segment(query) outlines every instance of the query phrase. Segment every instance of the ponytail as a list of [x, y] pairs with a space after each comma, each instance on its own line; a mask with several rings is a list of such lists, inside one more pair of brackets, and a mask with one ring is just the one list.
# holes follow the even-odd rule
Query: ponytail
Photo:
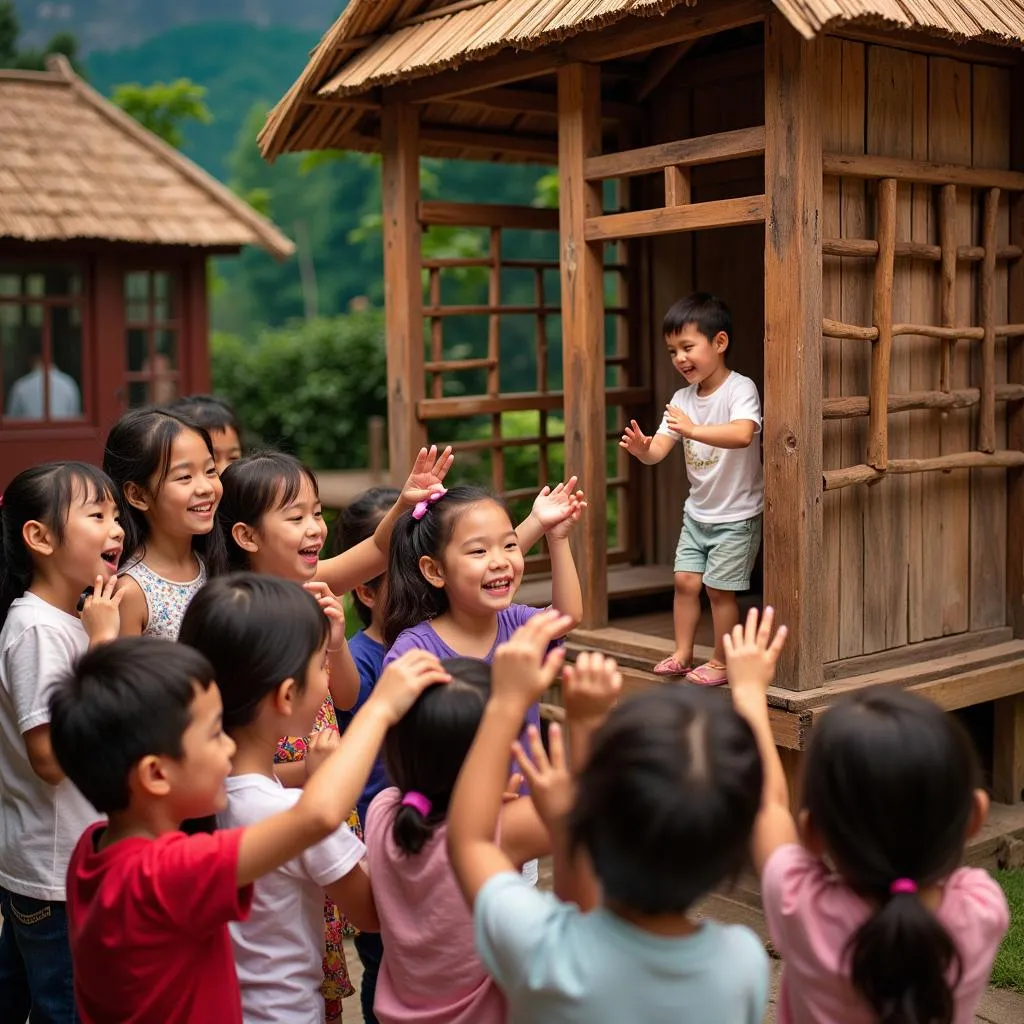
[[880, 1024], [952, 1024], [954, 1017], [953, 990], [962, 976], [962, 961], [949, 933], [915, 893], [902, 892], [888, 897], [878, 910], [851, 937], [848, 948], [852, 984], [876, 1014]]
[[478, 502], [496, 500], [485, 491], [475, 487], [460, 486], [448, 490], [441, 499], [431, 504], [421, 519], [415, 519], [411, 513], [402, 515], [393, 530], [389, 547], [388, 580], [382, 630], [385, 645], [391, 646], [403, 631], [425, 620], [437, 617], [448, 609], [448, 599], [444, 588], [431, 585], [423, 575], [419, 563], [424, 556], [440, 560], [451, 538], [457, 520], [467, 507]]
[[438, 824], [444, 819], [444, 814], [436, 816], [432, 805], [425, 816], [422, 808], [403, 802], [398, 808], [392, 828], [392, 837], [398, 848], [407, 855], [417, 855], [434, 833]]

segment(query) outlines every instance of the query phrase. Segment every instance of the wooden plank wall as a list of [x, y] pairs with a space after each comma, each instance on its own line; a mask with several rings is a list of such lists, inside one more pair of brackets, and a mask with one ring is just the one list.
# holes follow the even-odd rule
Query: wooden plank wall
[[[938, 637], [1001, 625], [1005, 622], [1007, 508], [1004, 470], [961, 471], [890, 477], [873, 486], [850, 487], [824, 496], [825, 570], [836, 585], [826, 589], [825, 659], [838, 660]], [[826, 149], [1000, 168], [1009, 167], [1009, 72], [1003, 69], [831, 37], [826, 41], [824, 138]], [[925, 457], [970, 450], [977, 441], [976, 409], [889, 414], [889, 444], [891, 457]], [[871, 324], [872, 260], [826, 258], [823, 268], [824, 316], [861, 325]], [[823, 237], [877, 238], [875, 185], [851, 179], [825, 179]], [[897, 261], [892, 309], [895, 321], [940, 323], [938, 263]], [[940, 341], [902, 336], [893, 346], [890, 391], [936, 389], [939, 385]], [[867, 395], [870, 347], [862, 341], [824, 340], [823, 391], [829, 395]], [[938, 188], [900, 184], [897, 195], [897, 239], [938, 244]], [[867, 441], [867, 418], [826, 423], [823, 442], [825, 470], [863, 462]], [[955, 225], [958, 245], [980, 245], [980, 197], [958, 187]], [[978, 323], [976, 264], [959, 263], [955, 291], [957, 324]], [[978, 345], [957, 343], [952, 387], [978, 386]], [[1007, 272], [999, 265], [996, 320], [1008, 320]], [[999, 209], [998, 241], [1008, 241], [1009, 217], [1005, 198]], [[1006, 345], [1001, 338], [997, 355], [997, 380], [1006, 381]], [[998, 406], [997, 447], [1006, 443], [1005, 407]]]

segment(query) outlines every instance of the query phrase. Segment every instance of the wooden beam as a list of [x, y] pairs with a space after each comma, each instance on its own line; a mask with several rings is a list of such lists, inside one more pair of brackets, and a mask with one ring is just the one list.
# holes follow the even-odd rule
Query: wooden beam
[[643, 102], [662, 82], [667, 76], [695, 45], [697, 40], [689, 39], [656, 51], [651, 57], [646, 74], [636, 92], [637, 102]]
[[761, 126], [751, 127], [598, 156], [586, 161], [584, 170], [588, 180], [600, 180], [646, 174], [671, 166], [695, 166], [764, 154], [765, 128]]
[[994, 701], [993, 797], [1000, 803], [1017, 803], [1024, 799], [1024, 694], [1017, 694]]
[[917, 30], [909, 30], [890, 28], [872, 28], [857, 23], [840, 25], [830, 30], [826, 34], [841, 38], [931, 55], [948, 57], [966, 62], [975, 62], [1004, 67], [1013, 67], [1018, 59], [1018, 51], [1014, 48], [973, 41], [963, 41], [929, 35]]
[[956, 184], [976, 188], [999, 188], [1009, 191], [1024, 191], [1024, 173], [990, 168], [975, 168], [957, 164], [948, 164], [872, 155], [825, 153], [823, 157], [823, 174], [868, 179], [894, 178], [900, 181], [936, 185]]
[[[1015, 637], [1024, 637], [1024, 527], [1024, 467], [1010, 470], [1007, 476], [1007, 624], [1013, 629]], [[1024, 170], [1024, 85], [1024, 68], [1018, 63], [1011, 75], [1011, 116], [1009, 122], [1014, 127], [1011, 133], [1011, 166], [1018, 170]], [[1019, 323], [1024, 322], [1024, 260], [1019, 260], [1009, 266], [1009, 320]], [[1024, 451], [1024, 401], [1017, 401], [1007, 407], [1007, 448]], [[1024, 336], [1015, 336], [1007, 341], [1007, 379], [1010, 383], [1024, 384]], [[1024, 193], [1010, 196], [1010, 243], [1024, 247]]]
[[[527, 411], [560, 411], [569, 404], [565, 392], [526, 392], [505, 394], [495, 398], [477, 395], [441, 398], [425, 398], [418, 403], [418, 416], [425, 420], [447, 419], [494, 414], [500, 412]], [[650, 389], [645, 387], [607, 388], [604, 393], [605, 403], [610, 406], [638, 407], [649, 401], [651, 396]]]
[[996, 468], [1015, 468], [1024, 467], [1024, 452], [1016, 450], [1005, 450], [992, 453], [970, 451], [925, 458], [890, 459], [885, 471], [879, 470], [869, 465], [854, 466], [823, 472], [823, 485], [825, 490], [834, 490], [859, 484], [877, 482], [886, 476], [930, 472], [949, 472], [954, 470]]
[[[914, 410], [967, 408], [980, 403], [980, 388], [966, 388], [947, 392], [939, 390], [928, 390], [889, 394], [886, 408], [890, 413]], [[823, 402], [823, 418], [827, 420], [851, 418], [868, 415], [870, 400], [867, 395], [825, 398]], [[1007, 402], [1024, 400], [1024, 384], [1000, 384], [995, 386], [995, 400]]]
[[388, 409], [389, 465], [396, 479], [407, 473], [420, 447], [426, 443], [426, 430], [416, 413], [416, 404], [424, 395], [424, 344], [422, 306], [420, 227], [417, 212], [419, 201], [419, 112], [415, 107], [389, 105], [382, 109], [382, 195], [386, 339], [388, 371]]
[[511, 205], [451, 202], [447, 201], [426, 200], [419, 203], [418, 220], [425, 226], [493, 227], [535, 230], [559, 230], [559, 215], [557, 210]]
[[771, 5], [766, 0], [718, 0], [715, 5], [702, 5], [695, 9], [679, 5], [665, 14], [644, 18], [628, 18], [597, 32], [587, 33], [562, 43], [527, 52], [509, 49], [483, 61], [473, 62], [386, 89], [384, 94], [395, 102], [424, 103], [541, 76], [574, 62], [601, 63], [690, 39], [698, 39], [763, 20]]
[[587, 241], [608, 241], [634, 237], [649, 237], [658, 235], [765, 222], [766, 196], [755, 196], [668, 207], [660, 209], [631, 211], [622, 213], [602, 215], [588, 218], [585, 225], [585, 237]]
[[791, 634], [778, 664], [777, 686], [801, 691], [822, 686], [824, 653], [822, 546], [822, 259], [821, 255], [822, 159], [821, 103], [823, 71], [822, 39], [805, 42], [778, 11], [771, 11], [765, 29], [765, 190], [766, 194], [764, 427], [763, 434], [765, 485], [764, 551], [765, 601], [776, 609], [777, 621], [788, 625]]
[[996, 232], [1000, 189], [990, 189], [985, 192], [983, 211], [982, 245], [985, 250], [980, 283], [979, 303], [984, 334], [981, 355], [981, 396], [979, 420], [978, 450], [993, 453], [996, 449], [996, 319], [995, 315], [996, 265]]
[[586, 239], [586, 223], [600, 214], [602, 207], [601, 186], [585, 180], [585, 161], [600, 152], [600, 70], [596, 65], [575, 63], [558, 70], [559, 128], [560, 242], [562, 309], [563, 378], [565, 393], [565, 472], [578, 474], [582, 485], [594, 498], [584, 522], [572, 533], [573, 551], [582, 589], [584, 610], [581, 626], [598, 629], [608, 623], [607, 579], [606, 497], [607, 483], [604, 313], [603, 306], [604, 278], [602, 245]]
[[[539, 90], [509, 87], [495, 87], [447, 98], [445, 102], [457, 106], [474, 107], [512, 113], [542, 114], [557, 118], [557, 97], [556, 93]], [[642, 108], [634, 104], [606, 98], [602, 98], [602, 120], [615, 121], [641, 116]]]
[[877, 207], [879, 255], [875, 267], [873, 302], [874, 326], [878, 335], [871, 352], [869, 429], [867, 463], [877, 469], [884, 470], [888, 460], [888, 424], [887, 401], [889, 389], [893, 335], [893, 291], [895, 250], [897, 181], [889, 177], [881, 181], [878, 188]]
[[[940, 257], [941, 263], [940, 286], [940, 319], [944, 327], [952, 329], [956, 321], [956, 274], [957, 270], [956, 219], [957, 212], [956, 185], [946, 184], [941, 187], [939, 209]], [[940, 356], [940, 390], [949, 391], [951, 387], [956, 338], [950, 338], [942, 346]]]
[[429, 143], [486, 154], [501, 153], [517, 154], [541, 164], [554, 165], [557, 159], [557, 141], [554, 136], [544, 136], [517, 134], [513, 131], [492, 132], [423, 124], [421, 131], [421, 142]]

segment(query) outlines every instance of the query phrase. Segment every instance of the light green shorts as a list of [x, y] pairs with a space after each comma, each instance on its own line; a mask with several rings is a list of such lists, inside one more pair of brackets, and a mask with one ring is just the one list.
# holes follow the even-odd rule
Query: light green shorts
[[675, 555], [674, 571], [702, 574], [705, 586], [728, 591], [744, 591], [750, 589], [750, 578], [760, 546], [762, 527], [762, 514], [742, 521], [719, 523], [701, 523], [684, 513], [683, 525]]

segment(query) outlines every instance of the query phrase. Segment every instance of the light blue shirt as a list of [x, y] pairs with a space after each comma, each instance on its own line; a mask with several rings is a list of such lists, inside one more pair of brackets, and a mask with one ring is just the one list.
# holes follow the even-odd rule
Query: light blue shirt
[[474, 911], [477, 949], [485, 965], [509, 1000], [509, 1024], [760, 1024], [764, 1017], [768, 992], [768, 958], [761, 941], [747, 928], [705, 921], [696, 933], [683, 937], [659, 937], [636, 928], [603, 907], [584, 915], [575, 905], [562, 903], [551, 893], [537, 891], [512, 872], [495, 875], [479, 890]]

